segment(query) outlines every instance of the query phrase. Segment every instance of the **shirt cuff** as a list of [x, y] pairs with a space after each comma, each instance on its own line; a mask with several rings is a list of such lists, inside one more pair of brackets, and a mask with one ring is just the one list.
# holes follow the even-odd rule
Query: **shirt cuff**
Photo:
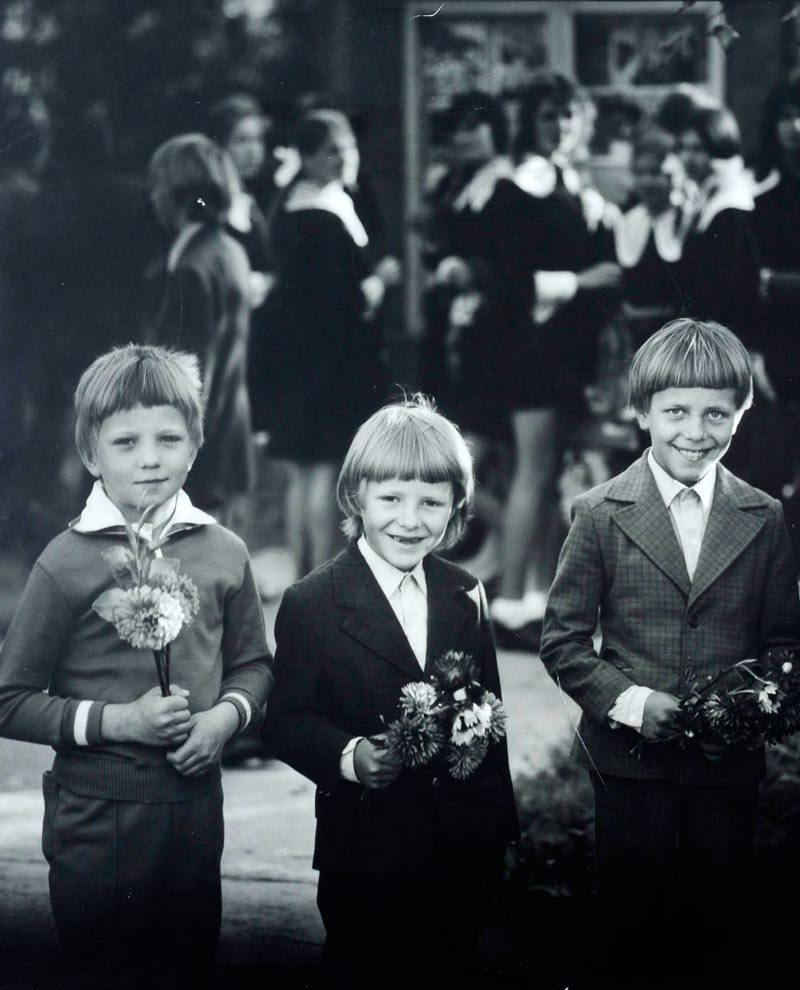
[[535, 323], [540, 324], [545, 322], [551, 317], [558, 307], [571, 300], [577, 292], [578, 286], [577, 273], [569, 271], [536, 271], [533, 276], [534, 280], [535, 303], [533, 309], [533, 318]]
[[341, 777], [349, 782], [359, 783], [355, 770], [354, 761], [354, 755], [355, 749], [358, 743], [363, 737], [359, 736], [350, 740], [345, 747], [340, 758], [340, 763], [339, 768]]
[[612, 728], [616, 728], [620, 725], [624, 725], [640, 731], [642, 726], [645, 705], [648, 698], [653, 693], [653, 689], [638, 685], [632, 685], [620, 694], [607, 715]]
[[372, 274], [361, 282], [361, 288], [369, 309], [377, 309], [382, 303], [385, 293], [385, 286], [382, 280], [378, 275]]

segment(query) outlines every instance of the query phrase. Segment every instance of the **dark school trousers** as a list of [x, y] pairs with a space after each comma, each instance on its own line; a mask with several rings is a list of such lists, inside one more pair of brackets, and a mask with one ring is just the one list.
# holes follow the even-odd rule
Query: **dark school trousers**
[[323, 959], [326, 971], [326, 987], [337, 990], [405, 990], [416, 985], [466, 987], [478, 984], [475, 968], [478, 937], [487, 917], [494, 885], [500, 873], [501, 864], [460, 864], [436, 859], [404, 873], [378, 877], [355, 876], [324, 869], [319, 874], [317, 904], [327, 933]]
[[681, 785], [669, 780], [641, 781], [591, 773], [595, 799], [595, 843], [598, 888], [603, 909], [599, 934], [605, 949], [607, 966], [616, 974], [615, 986], [743, 986], [741, 937], [753, 915], [752, 895], [758, 784], [714, 787]]
[[202, 971], [211, 965], [217, 947], [221, 918], [220, 864], [224, 838], [221, 788], [183, 802], [146, 804], [82, 797], [62, 787], [46, 772], [43, 785], [45, 800], [43, 851], [50, 867], [49, 882], [52, 912], [68, 965], [80, 969], [153, 969], [155, 959], [161, 967]]

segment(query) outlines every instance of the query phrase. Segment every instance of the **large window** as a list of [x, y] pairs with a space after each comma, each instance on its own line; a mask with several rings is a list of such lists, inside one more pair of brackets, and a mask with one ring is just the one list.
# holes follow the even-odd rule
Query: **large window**
[[[709, 37], [709, 27], [720, 8], [717, 2], [701, 2], [688, 7], [679, 0], [635, 2], [516, 0], [449, 0], [439, 7], [439, 0], [408, 3], [405, 14], [404, 144], [406, 157], [406, 216], [413, 217], [420, 211], [425, 172], [438, 156], [436, 118], [456, 94], [478, 88], [504, 99], [513, 124], [514, 99], [538, 69], [551, 68], [572, 77], [593, 94], [598, 110], [591, 150], [593, 167], [598, 184], [611, 196], [623, 190], [626, 161], [626, 133], [639, 114], [648, 112], [678, 82], [702, 86], [721, 98], [723, 91], [724, 57], [721, 46]], [[409, 234], [407, 245], [407, 324], [413, 334], [421, 331], [419, 305], [422, 273], [414, 236]]]

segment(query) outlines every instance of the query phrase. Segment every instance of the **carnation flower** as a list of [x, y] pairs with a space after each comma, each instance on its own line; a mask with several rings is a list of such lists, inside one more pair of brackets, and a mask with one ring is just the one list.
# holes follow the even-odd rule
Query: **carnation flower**
[[134, 648], [141, 649], [160, 650], [177, 637], [184, 622], [184, 611], [179, 599], [172, 595], [159, 589], [144, 585], [130, 589], [122, 595], [115, 611], [114, 624], [121, 638], [130, 643]]
[[153, 578], [151, 583], [176, 598], [179, 602], [183, 612], [183, 623], [188, 626], [192, 624], [199, 609], [199, 597], [197, 589], [192, 579], [185, 574], [175, 571], [170, 571]]
[[784, 674], [788, 674], [792, 671], [793, 667], [792, 663], [787, 661], [788, 662], [783, 663], [781, 669]]

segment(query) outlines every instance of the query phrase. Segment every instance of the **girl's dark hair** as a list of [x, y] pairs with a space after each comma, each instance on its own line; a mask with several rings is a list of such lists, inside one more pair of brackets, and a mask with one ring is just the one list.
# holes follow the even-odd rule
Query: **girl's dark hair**
[[770, 92], [765, 101], [761, 121], [761, 139], [759, 161], [761, 174], [766, 174], [779, 163], [780, 155], [780, 146], [777, 134], [777, 125], [780, 114], [786, 106], [800, 107], [800, 72], [796, 72], [776, 85]]
[[520, 96], [518, 108], [517, 130], [514, 151], [519, 156], [537, 152], [538, 138], [535, 118], [542, 103], [548, 99], [561, 109], [576, 101], [582, 100], [582, 92], [567, 77], [555, 72], [540, 73]]
[[185, 134], [170, 139], [162, 144], [153, 154], [149, 167], [148, 176], [151, 189], [158, 187], [166, 191], [171, 198], [176, 209], [185, 209], [191, 220], [220, 224], [224, 222], [231, 204], [231, 197], [237, 183], [235, 166], [225, 151], [211, 139], [201, 134]]
[[684, 130], [692, 130], [697, 133], [706, 152], [714, 159], [729, 159], [741, 153], [742, 147], [739, 126], [733, 113], [725, 107], [696, 107], [688, 116]]
[[214, 103], [209, 110], [208, 119], [210, 136], [221, 145], [226, 145], [238, 123], [242, 120], [257, 117], [265, 128], [269, 124], [269, 119], [262, 110], [257, 100], [248, 94], [240, 93], [234, 93]]
[[474, 126], [487, 122], [491, 131], [495, 148], [499, 154], [504, 154], [509, 148], [509, 123], [505, 112], [499, 101], [484, 91], [474, 90], [457, 95], [451, 102], [447, 111], [448, 130], [451, 134], [463, 123]]
[[691, 84], [679, 84], [669, 93], [663, 99], [656, 110], [653, 123], [657, 126], [671, 134], [676, 135], [691, 126], [692, 115], [699, 109], [706, 108], [719, 107], [719, 102], [705, 91]]
[[309, 114], [300, 119], [294, 131], [294, 144], [302, 157], [313, 154], [319, 150], [327, 139], [334, 133], [334, 125], [326, 119]]

